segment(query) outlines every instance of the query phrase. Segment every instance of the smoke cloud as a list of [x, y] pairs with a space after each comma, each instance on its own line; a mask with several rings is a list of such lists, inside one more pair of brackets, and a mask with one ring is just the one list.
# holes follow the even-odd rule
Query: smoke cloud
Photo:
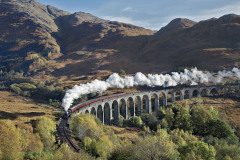
[[230, 71], [223, 70], [216, 73], [211, 73], [207, 71], [201, 71], [196, 68], [189, 70], [184, 68], [184, 72], [173, 72], [170, 74], [150, 74], [144, 75], [143, 73], [139, 72], [132, 76], [128, 76], [122, 77], [115, 73], [109, 76], [107, 80], [103, 81], [97, 79], [89, 83], [77, 85], [71, 89], [67, 90], [65, 95], [62, 101], [62, 107], [67, 111], [70, 107], [75, 99], [79, 98], [83, 95], [96, 92], [101, 92], [105, 91], [110, 88], [124, 88], [136, 86], [151, 86], [149, 87], [158, 86], [167, 87], [171, 86], [184, 85], [182, 84], [191, 85], [214, 83], [214, 84], [221, 83], [226, 78], [231, 78], [240, 79], [240, 69], [234, 68]]

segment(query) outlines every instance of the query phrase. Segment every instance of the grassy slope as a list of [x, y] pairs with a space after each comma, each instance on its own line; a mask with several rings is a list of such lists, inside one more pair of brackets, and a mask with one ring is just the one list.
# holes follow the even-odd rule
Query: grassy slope
[[56, 118], [57, 115], [59, 111], [47, 105], [40, 104], [36, 103], [29, 99], [24, 98], [20, 96], [17, 96], [12, 93], [4, 91], [0, 91], [0, 120], [13, 120], [17, 124], [21, 125], [22, 124], [29, 124], [34, 120], [42, 116], [48, 116], [46, 117]]

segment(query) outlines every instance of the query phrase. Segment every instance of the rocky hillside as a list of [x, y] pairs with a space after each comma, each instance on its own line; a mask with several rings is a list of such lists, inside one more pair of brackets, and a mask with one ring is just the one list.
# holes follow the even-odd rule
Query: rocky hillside
[[[149, 58], [145, 61], [151, 61], [154, 63], [160, 63], [164, 66], [166, 66], [169, 68], [187, 67], [196, 66], [202, 69], [216, 70], [235, 66], [239, 66], [240, 46], [240, 16], [231, 14], [220, 17], [221, 18], [216, 19], [215, 18], [195, 23], [187, 23], [182, 20], [183, 25], [176, 24], [176, 29], [172, 32], [161, 30], [154, 36], [149, 41], [149, 45], [145, 48], [143, 52], [143, 56], [147, 56]], [[170, 22], [170, 24], [163, 28], [170, 28], [169, 25], [173, 28]], [[181, 27], [177, 27], [178, 26], [183, 26]]]
[[233, 14], [198, 22], [182, 18], [178, 18], [173, 20], [166, 26], [155, 33], [153, 31], [132, 25], [104, 20], [90, 14], [82, 12], [73, 13], [73, 14], [63, 11], [51, 6], [45, 6], [33, 0], [0, 0], [0, 24], [1, 28], [0, 33], [0, 69], [5, 70], [20, 70], [31, 75], [68, 76], [78, 76], [103, 71], [117, 72], [124, 70], [129, 73], [133, 73], [138, 71], [147, 72], [162, 72], [176, 70], [186, 67], [191, 67], [195, 66], [202, 69], [216, 70], [240, 65], [240, 16]]

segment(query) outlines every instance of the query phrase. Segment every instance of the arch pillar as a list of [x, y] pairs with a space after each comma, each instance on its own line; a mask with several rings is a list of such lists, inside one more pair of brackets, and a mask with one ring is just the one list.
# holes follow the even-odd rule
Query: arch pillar
[[142, 101], [144, 98], [145, 102], [145, 108], [146, 106], [145, 110], [146, 108], [146, 113], [150, 114], [152, 112], [151, 109], [151, 101], [149, 96], [151, 95], [147, 94], [143, 96]]
[[135, 116], [137, 115], [138, 116], [142, 114], [142, 96], [140, 95], [135, 95], [134, 100], [134, 106], [135, 110], [134, 108], [135, 112], [135, 114], [134, 112]]
[[119, 101], [119, 105], [120, 115], [124, 117], [124, 119], [128, 119], [128, 115], [127, 100], [125, 98], [121, 98]]
[[[159, 98], [155, 104], [156, 106], [155, 111], [156, 112], [158, 112], [160, 109], [159, 102]], [[158, 104], [156, 104], [156, 103], [157, 103]]]
[[112, 121], [114, 119], [113, 114], [113, 110], [112, 105], [113, 107], [113, 101], [111, 101], [109, 102], [110, 108], [110, 121]]
[[138, 110], [139, 115], [143, 114], [142, 113], [142, 103], [141, 103]]
[[102, 108], [102, 115], [103, 119], [102, 117], [102, 123], [105, 124], [105, 118], [104, 107], [104, 103], [101, 104]]
[[114, 108], [114, 115], [115, 113], [114, 120], [115, 124], [117, 124], [119, 120], [119, 108], [117, 107], [118, 108]]
[[148, 105], [146, 105], [147, 113], [150, 114], [152, 113], [152, 108], [151, 107], [152, 103], [151, 100], [148, 100]]
[[175, 103], [176, 97], [175, 92], [173, 92], [172, 95], [171, 99], [173, 103], [174, 101]]
[[119, 101], [113, 101], [112, 106], [113, 108], [112, 113], [114, 113], [114, 115], [112, 115], [114, 122], [114, 124], [117, 124], [119, 120], [120, 112]]
[[211, 89], [206, 89], [207, 91], [207, 96], [210, 96], [210, 93]]
[[96, 106], [95, 108], [94, 106], [96, 114], [95, 115], [96, 119], [98, 117], [97, 114], [97, 107], [99, 106]]
[[144, 98], [140, 97], [140, 103], [138, 108], [138, 112], [140, 116], [141, 115], [143, 111], [142, 111], [143, 109], [143, 105], [142, 100]]
[[95, 106], [93, 107], [91, 107], [90, 112], [90, 114], [94, 115], [97, 119], [97, 107]]
[[98, 117], [97, 110], [97, 106], [96, 109], [96, 119]]
[[125, 99], [125, 119], [129, 119], [130, 116], [129, 115], [130, 111], [129, 113], [129, 109], [127, 103], [127, 99]]
[[104, 119], [103, 117], [104, 123], [105, 124], [111, 124], [111, 108], [109, 102], [106, 102], [103, 107], [103, 111], [104, 115], [103, 113]]
[[129, 96], [127, 99], [127, 103], [128, 113], [128, 117], [135, 117], [135, 102], [134, 101], [135, 97], [133, 96]]
[[155, 112], [159, 111], [159, 97], [158, 96], [154, 98], [156, 98], [155, 102], [154, 100], [155, 105], [154, 103], [155, 107], [154, 105], [155, 109], [154, 107]]
[[[110, 121], [113, 119], [113, 116], [112, 113], [113, 111], [112, 111], [112, 108], [110, 104]], [[111, 104], [111, 103], [110, 103]]]
[[198, 90], [198, 92], [197, 97], [200, 98], [201, 96], [200, 90]]
[[189, 90], [189, 98], [190, 100], [193, 96], [193, 90]]
[[163, 100], [163, 105], [166, 106], [168, 105], [167, 97], [166, 93], [164, 93]]
[[104, 108], [101, 103], [100, 105], [98, 105], [96, 114], [98, 119], [100, 119], [100, 120], [104, 125]]
[[104, 108], [103, 107], [102, 117], [103, 115], [102, 122], [104, 124], [105, 124], [104, 120], [105, 120]]
[[182, 89], [180, 92], [180, 100], [184, 100], [184, 91]]
[[135, 107], [135, 103], [133, 103], [133, 117], [137, 116], [136, 115]]

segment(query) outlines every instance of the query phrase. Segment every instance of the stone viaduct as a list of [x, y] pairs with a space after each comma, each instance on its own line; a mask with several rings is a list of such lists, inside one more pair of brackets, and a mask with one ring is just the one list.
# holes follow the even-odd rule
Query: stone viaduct
[[138, 92], [127, 94], [121, 94], [110, 96], [103, 97], [93, 100], [88, 101], [73, 107], [72, 110], [76, 110], [74, 112], [85, 114], [90, 114], [94, 115], [98, 118], [105, 124], [109, 124], [113, 122], [117, 123], [121, 115], [124, 119], [128, 119], [131, 117], [138, 116], [145, 112], [150, 114], [158, 111], [162, 106], [166, 106], [174, 102], [179, 100], [190, 99], [195, 97], [216, 96], [222, 93], [227, 91], [226, 86], [193, 86], [191, 87], [185, 87], [181, 88], [177, 87], [170, 88], [153, 91], [142, 92]]

